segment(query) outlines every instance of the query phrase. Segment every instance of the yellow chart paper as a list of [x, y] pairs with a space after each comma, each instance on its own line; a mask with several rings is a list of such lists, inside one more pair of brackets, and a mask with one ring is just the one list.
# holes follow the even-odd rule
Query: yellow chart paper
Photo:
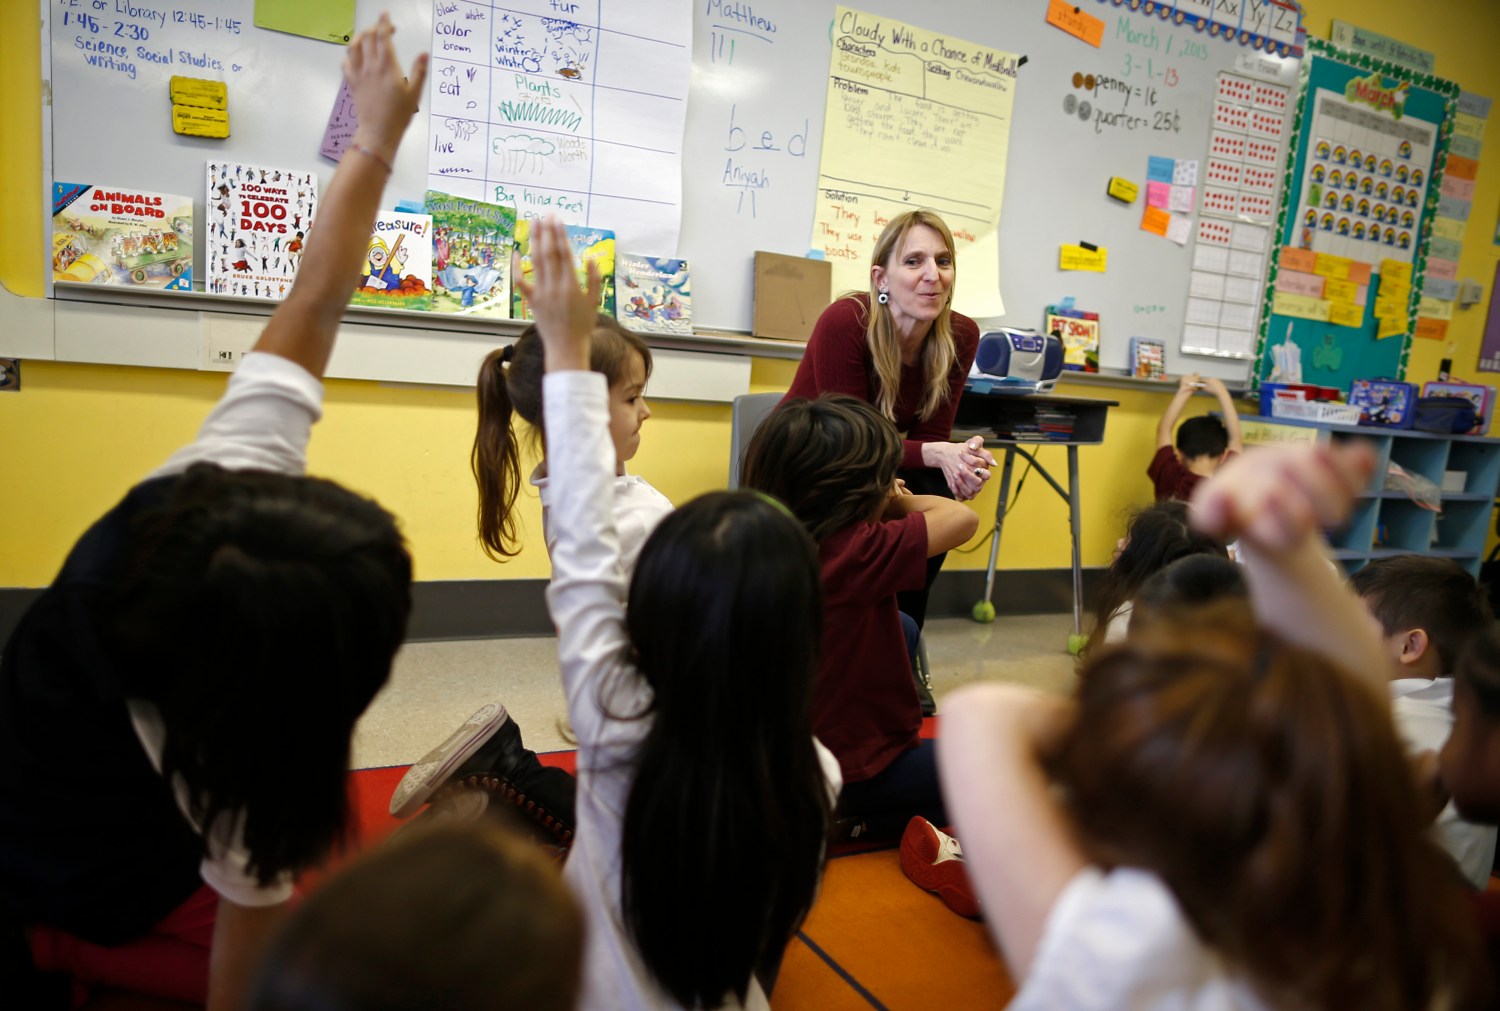
[[833, 291], [868, 290], [870, 259], [875, 240], [886, 223], [908, 209], [927, 208], [940, 214], [953, 232], [958, 266], [954, 308], [973, 317], [1004, 314], [998, 283], [998, 232], [1018, 56], [840, 6], [836, 9], [818, 189], [811, 245], [832, 263]]
[[1331, 306], [1330, 301], [1281, 292], [1274, 294], [1272, 312], [1277, 315], [1293, 317], [1325, 322], [1329, 321]]

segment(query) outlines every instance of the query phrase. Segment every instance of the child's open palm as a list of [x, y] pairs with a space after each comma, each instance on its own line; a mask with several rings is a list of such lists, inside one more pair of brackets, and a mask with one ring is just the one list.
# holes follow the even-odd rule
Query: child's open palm
[[588, 369], [590, 338], [595, 324], [602, 283], [596, 261], [588, 262], [586, 287], [580, 287], [565, 227], [555, 216], [533, 224], [532, 259], [533, 273], [529, 280], [523, 276], [518, 263], [514, 272], [515, 284], [530, 306], [544, 344], [547, 370]]

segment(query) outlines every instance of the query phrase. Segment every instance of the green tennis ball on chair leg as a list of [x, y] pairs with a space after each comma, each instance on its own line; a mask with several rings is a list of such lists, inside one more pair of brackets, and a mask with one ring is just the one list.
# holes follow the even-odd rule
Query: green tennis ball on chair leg
[[1088, 636], [1078, 633], [1070, 633], [1067, 640], [1067, 647], [1068, 651], [1071, 655], [1078, 656], [1087, 641]]
[[976, 603], [973, 607], [971, 612], [971, 616], [974, 621], [981, 623], [993, 623], [996, 614], [995, 608], [992, 602], [983, 600]]

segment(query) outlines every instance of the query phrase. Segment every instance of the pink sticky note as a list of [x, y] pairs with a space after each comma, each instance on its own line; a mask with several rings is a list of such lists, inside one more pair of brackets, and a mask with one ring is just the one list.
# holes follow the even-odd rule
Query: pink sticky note
[[1169, 207], [1171, 185], [1167, 183], [1157, 182], [1147, 182], [1147, 206], [1165, 210]]
[[337, 98], [327, 124], [320, 149], [322, 155], [336, 161], [340, 159], [345, 148], [354, 136], [358, 122], [351, 95], [347, 82], [342, 82]]
[[1282, 269], [1277, 275], [1275, 282], [1275, 291], [1321, 299], [1323, 296], [1326, 279], [1318, 275], [1291, 270]]
[[1456, 280], [1458, 265], [1454, 261], [1437, 258], [1429, 258], [1426, 263], [1426, 277], [1450, 280]]

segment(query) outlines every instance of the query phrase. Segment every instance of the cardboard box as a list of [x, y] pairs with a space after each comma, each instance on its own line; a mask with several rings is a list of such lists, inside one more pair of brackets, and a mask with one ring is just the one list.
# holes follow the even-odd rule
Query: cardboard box
[[827, 308], [831, 298], [831, 262], [760, 251], [754, 255], [754, 281], [752, 334], [758, 337], [806, 342], [822, 312]]

